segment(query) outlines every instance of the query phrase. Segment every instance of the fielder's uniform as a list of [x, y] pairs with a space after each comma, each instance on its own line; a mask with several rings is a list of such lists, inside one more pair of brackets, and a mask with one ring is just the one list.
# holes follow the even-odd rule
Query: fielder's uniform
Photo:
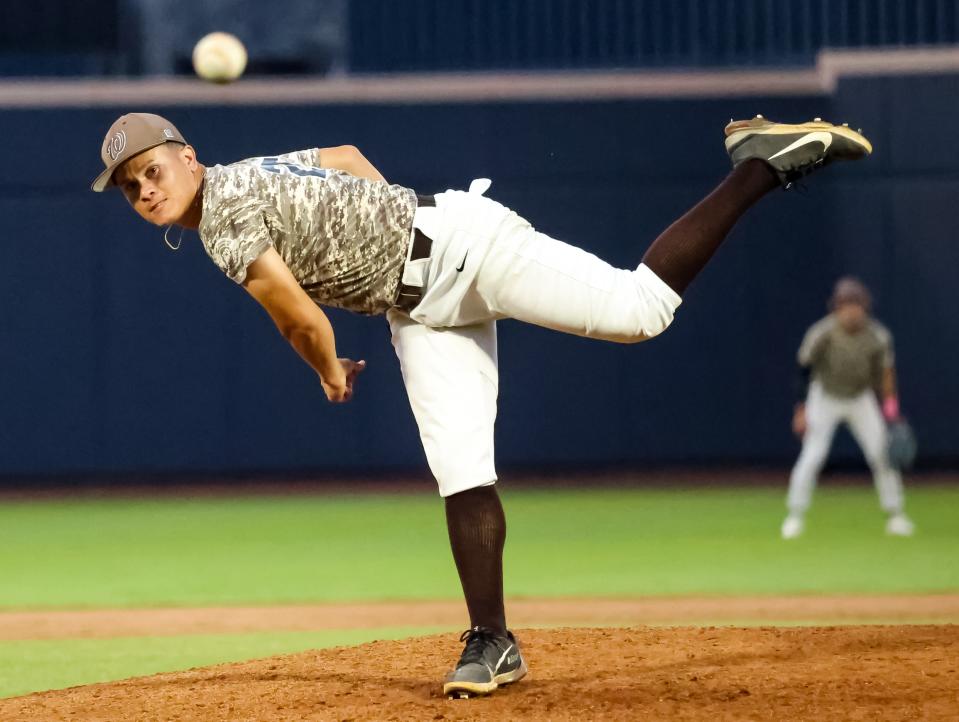
[[811, 369], [811, 381], [805, 406], [807, 428], [799, 457], [791, 473], [787, 504], [792, 514], [802, 515], [809, 506], [819, 473], [827, 457], [837, 425], [845, 422], [863, 451], [872, 473], [882, 508], [890, 514], [901, 513], [903, 505], [903, 493], [900, 473], [890, 465], [887, 450], [887, 430], [875, 392], [880, 386], [883, 372], [893, 367], [894, 359], [891, 333], [881, 324], [870, 317], [862, 330], [849, 334], [831, 314], [817, 322], [807, 331], [798, 353], [799, 366]]
[[279, 156], [255, 158], [206, 169], [199, 233], [208, 255], [234, 282], [243, 283], [248, 265], [273, 245], [307, 294], [318, 303], [376, 316], [385, 313], [428, 461], [443, 497], [495, 482], [493, 431], [497, 407], [498, 377], [495, 320], [510, 317], [563, 332], [619, 342], [638, 342], [658, 335], [669, 325], [682, 299], [644, 264], [633, 270], [616, 269], [595, 256], [535, 231], [525, 219], [483, 195], [490, 181], [474, 181], [468, 192], [450, 190], [435, 196], [420, 196], [406, 187], [376, 182], [320, 167], [318, 150], [305, 150]]

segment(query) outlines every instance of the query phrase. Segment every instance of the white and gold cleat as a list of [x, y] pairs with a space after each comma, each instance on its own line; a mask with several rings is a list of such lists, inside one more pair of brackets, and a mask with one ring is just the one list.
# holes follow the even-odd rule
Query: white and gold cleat
[[817, 118], [806, 123], [794, 124], [777, 123], [758, 115], [751, 120], [731, 121], [725, 128], [725, 147], [735, 167], [747, 160], [755, 158], [764, 161], [775, 171], [783, 186], [787, 188], [800, 178], [836, 160], [857, 160], [872, 154], [872, 145], [860, 132], [852, 129], [846, 124], [837, 126]]

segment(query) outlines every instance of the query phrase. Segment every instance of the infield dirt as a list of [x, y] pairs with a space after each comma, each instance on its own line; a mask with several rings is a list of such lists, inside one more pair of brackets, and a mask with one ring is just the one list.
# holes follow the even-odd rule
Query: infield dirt
[[519, 635], [532, 672], [527, 678], [486, 698], [450, 701], [443, 697], [438, 682], [460, 649], [455, 635], [450, 634], [311, 652], [31, 695], [0, 702], [0, 720], [203, 720], [512, 720], [666, 719], [671, 720], [956, 720], [959, 710], [959, 627], [952, 625], [781, 628], [588, 628], [521, 631]]
[[[826, 627], [648, 627], [521, 629], [518, 634], [532, 671], [526, 679], [487, 698], [448, 701], [441, 694], [441, 679], [462, 651], [455, 633], [316, 651], [40, 693], [0, 701], [0, 720], [140, 721], [353, 720], [627, 720], [959, 720], [959, 626], [953, 624], [847, 625]], [[959, 600], [954, 594], [925, 597], [710, 599], [513, 601], [514, 620], [569, 620], [669, 622], [673, 620], [754, 618], [808, 620], [830, 610], [830, 619], [908, 619], [955, 621]], [[375, 626], [403, 611], [384, 604], [368, 608], [339, 606], [226, 610], [95, 610], [80, 612], [25, 612], [0, 614], [0, 638], [96, 637], [208, 631], [216, 618], [224, 631], [285, 627], [313, 629], [352, 620], [356, 626]], [[441, 625], [463, 616], [459, 604], [406, 605], [406, 623], [418, 621], [415, 608]], [[255, 621], [267, 615], [272, 624]]]

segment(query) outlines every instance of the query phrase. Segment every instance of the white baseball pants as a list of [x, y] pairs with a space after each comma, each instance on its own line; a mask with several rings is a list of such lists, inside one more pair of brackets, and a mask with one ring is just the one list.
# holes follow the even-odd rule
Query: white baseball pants
[[836, 428], [840, 422], [846, 423], [863, 452], [872, 473], [882, 509], [889, 513], [901, 512], [903, 505], [903, 492], [901, 476], [889, 463], [887, 447], [887, 429], [877, 400], [872, 390], [867, 390], [855, 397], [848, 399], [837, 398], [828, 394], [818, 382], [812, 382], [805, 405], [807, 428], [799, 457], [791, 473], [787, 504], [791, 513], [803, 514], [808, 509], [819, 474], [826, 460]]
[[482, 196], [489, 181], [474, 181], [469, 193], [451, 190], [436, 196], [436, 207], [417, 208], [414, 225], [433, 240], [430, 258], [406, 263], [403, 282], [424, 288], [421, 302], [408, 315], [395, 308], [388, 313], [393, 342], [429, 464], [443, 497], [496, 481], [493, 435], [498, 387], [495, 320], [508, 317], [567, 333], [625, 343], [642, 341], [658, 335], [669, 326], [682, 299], [643, 264], [633, 271], [617, 269], [593, 255], [535, 231], [527, 221], [500, 204]]

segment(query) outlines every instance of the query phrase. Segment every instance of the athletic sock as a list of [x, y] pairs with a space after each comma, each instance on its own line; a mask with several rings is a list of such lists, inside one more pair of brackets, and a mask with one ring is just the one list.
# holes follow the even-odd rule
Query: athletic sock
[[709, 261], [739, 218], [762, 197], [780, 185], [775, 173], [766, 163], [758, 159], [750, 159], [738, 165], [714, 191], [664, 231], [650, 246], [643, 258], [643, 263], [678, 294], [682, 295], [688, 286]]
[[472, 489], [449, 496], [445, 498], [447, 524], [453, 556], [459, 575], [469, 613], [471, 627], [487, 627], [501, 634], [506, 634], [505, 614], [503, 596], [503, 552], [506, 534], [505, 515], [494, 484]]

